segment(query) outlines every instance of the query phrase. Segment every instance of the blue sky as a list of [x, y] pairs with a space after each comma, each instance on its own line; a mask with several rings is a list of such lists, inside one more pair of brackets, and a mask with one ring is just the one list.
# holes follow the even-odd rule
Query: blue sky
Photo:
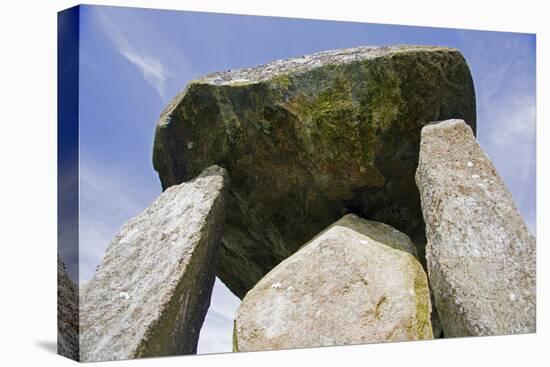
[[[110, 240], [126, 220], [138, 214], [161, 193], [160, 183], [151, 161], [154, 127], [160, 113], [169, 100], [191, 80], [205, 73], [256, 65], [276, 59], [297, 56], [323, 50], [364, 45], [421, 44], [446, 46], [460, 49], [469, 63], [476, 87], [478, 120], [478, 140], [511, 190], [515, 201], [531, 230], [535, 233], [535, 35], [359, 23], [229, 15], [111, 7], [81, 6], [80, 26], [80, 283], [90, 279]], [[199, 353], [223, 352], [231, 350], [232, 319], [239, 302], [220, 281], [216, 281], [212, 302], [199, 342]]]

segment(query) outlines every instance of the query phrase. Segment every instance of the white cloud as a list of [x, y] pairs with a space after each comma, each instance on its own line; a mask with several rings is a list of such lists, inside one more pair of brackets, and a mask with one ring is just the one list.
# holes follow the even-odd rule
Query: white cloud
[[504, 38], [498, 33], [491, 32], [483, 33], [472, 33], [464, 30], [461, 35], [463, 41], [468, 44], [470, 51], [467, 57], [475, 77], [478, 113], [477, 138], [510, 190], [516, 204], [532, 233], [536, 233], [536, 192], [536, 99], [534, 65], [534, 51], [526, 35], [515, 34]]
[[140, 55], [129, 51], [120, 50], [121, 54], [142, 71], [144, 79], [152, 86], [153, 86], [163, 100], [166, 98], [165, 94], [165, 90], [167, 75], [161, 63], [157, 60], [144, 55]]
[[125, 221], [138, 214], [149, 204], [146, 200], [154, 198], [158, 193], [147, 192], [138, 185], [132, 185], [131, 174], [126, 174], [119, 169], [87, 161], [81, 161], [80, 168], [80, 215], [79, 222], [80, 270], [79, 279], [81, 284], [90, 279], [93, 274], [113, 236], [117, 233]]
[[531, 95], [525, 95], [520, 97], [516, 97], [494, 112], [494, 117], [496, 121], [492, 123], [495, 128], [489, 139], [492, 143], [504, 149], [511, 146], [518, 147], [534, 148], [535, 136], [536, 107], [535, 102], [535, 96]]
[[159, 95], [164, 102], [166, 99], [166, 82], [169, 75], [164, 66], [158, 58], [151, 55], [151, 53], [143, 49], [143, 45], [139, 40], [135, 41], [131, 33], [125, 30], [120, 24], [110, 17], [106, 11], [99, 7], [95, 7], [94, 12], [96, 18], [100, 25], [100, 28], [104, 30], [108, 37], [113, 43], [123, 57], [124, 57], [141, 71], [144, 79]]
[[488, 136], [482, 140], [482, 145], [492, 160], [501, 176], [511, 191], [517, 205], [532, 233], [536, 233], [535, 207], [536, 169], [536, 131], [535, 127], [536, 117], [535, 95], [525, 95], [501, 103], [499, 109], [495, 109], [491, 119], [492, 130]]

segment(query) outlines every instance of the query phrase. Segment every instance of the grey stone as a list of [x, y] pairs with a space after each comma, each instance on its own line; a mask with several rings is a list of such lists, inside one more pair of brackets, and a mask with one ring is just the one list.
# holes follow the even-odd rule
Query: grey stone
[[515, 206], [511, 195], [489, 159], [478, 144], [470, 127], [460, 120], [450, 120], [427, 125], [422, 130], [419, 162], [416, 179], [420, 193], [428, 243], [426, 248], [429, 277], [445, 336], [463, 336], [513, 334], [534, 332], [536, 323], [535, 250], [535, 241]]
[[410, 239], [389, 226], [362, 220], [354, 216], [346, 216], [313, 239], [267, 274], [244, 298], [237, 312], [234, 330], [234, 351], [247, 351], [357, 344], [392, 341], [432, 339], [432, 331], [430, 320], [431, 309], [427, 277], [421, 265], [414, 256], [402, 249], [411, 247]]
[[[421, 265], [423, 263], [419, 258], [416, 247], [408, 236], [392, 227], [383, 223], [364, 219], [352, 214], [348, 214], [315, 237], [318, 237], [334, 226], [344, 226], [363, 234], [377, 241], [398, 249], [408, 252], [420, 261]], [[442, 336], [442, 329], [436, 308], [432, 307], [431, 320], [434, 339]], [[430, 289], [430, 302], [433, 307], [434, 304], [433, 295]]]
[[441, 47], [417, 46], [395, 46], [391, 47], [365, 47], [328, 51], [253, 67], [210, 74], [193, 81], [166, 107], [157, 125], [152, 160], [165, 189], [193, 177], [211, 164], [220, 164], [227, 169], [232, 179], [228, 204], [228, 216], [221, 249], [218, 276], [240, 298], [273, 267], [347, 211], [388, 224], [404, 232], [420, 245], [419, 254], [423, 258], [424, 229], [414, 174], [417, 166], [420, 129], [426, 122], [449, 118], [463, 118], [475, 129], [476, 114], [474, 89], [468, 65], [458, 50]]
[[150, 356], [160, 356], [196, 353], [199, 332], [209, 305], [215, 274], [217, 254], [223, 230], [226, 190], [228, 179], [226, 171], [218, 166], [208, 168], [193, 180], [168, 189], [138, 216], [128, 221], [111, 242], [95, 274], [82, 290], [81, 299], [81, 359], [87, 361], [116, 360]]
[[354, 214], [346, 214], [339, 220], [321, 232], [311, 240], [303, 246], [305, 246], [317, 238], [322, 236], [328, 231], [337, 226], [341, 227], [345, 227], [364, 235], [377, 242], [379, 242], [391, 247], [397, 249], [407, 252], [414, 256], [418, 261], [418, 256], [416, 248], [411, 240], [407, 235], [388, 225], [380, 222], [365, 219], [361, 218]]
[[[422, 263], [418, 256], [417, 249], [409, 237], [403, 233], [388, 225], [383, 223], [364, 219], [349, 213], [314, 238], [318, 237], [334, 226], [344, 226], [363, 234], [377, 241], [398, 249], [408, 252], [416, 258]], [[431, 321], [434, 339], [442, 336], [442, 329], [437, 310], [433, 307], [434, 303], [433, 295], [430, 289], [430, 302], [432, 306]]]
[[78, 326], [79, 322], [78, 301], [78, 289], [74, 282], [69, 278], [66, 272], [65, 265], [58, 254], [57, 261], [57, 323], [58, 327], [57, 338], [57, 352], [61, 355], [74, 360], [79, 360], [79, 330]]

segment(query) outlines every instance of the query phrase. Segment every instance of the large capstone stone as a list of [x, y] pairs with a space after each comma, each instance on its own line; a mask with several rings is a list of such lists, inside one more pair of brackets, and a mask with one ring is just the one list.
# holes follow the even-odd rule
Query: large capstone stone
[[223, 238], [218, 276], [240, 298], [278, 263], [292, 254], [303, 244], [347, 212], [389, 224], [406, 233], [420, 246], [419, 253], [423, 259], [424, 228], [414, 176], [417, 164], [420, 130], [429, 121], [451, 118], [463, 118], [475, 129], [475, 94], [469, 69], [459, 50], [440, 47], [412, 46], [364, 47], [323, 52], [255, 67], [210, 74], [191, 82], [164, 110], [156, 128], [153, 161], [164, 189], [188, 180], [210, 165], [219, 164], [226, 167], [232, 179], [229, 198], [227, 223]]
[[68, 358], [75, 360], [79, 360], [79, 335], [78, 289], [76, 285], [68, 276], [63, 261], [58, 254], [57, 261], [57, 323], [58, 327], [57, 338], [57, 353]]
[[535, 277], [536, 273], [535, 252], [535, 241], [514, 205], [512, 197], [490, 161], [476, 141], [471, 128], [461, 120], [449, 120], [425, 126], [422, 130], [419, 164], [416, 179], [420, 193], [428, 243], [426, 248], [429, 277], [445, 336], [464, 336], [527, 333], [535, 331], [536, 315]]
[[427, 277], [420, 263], [407, 250], [412, 246], [411, 239], [390, 226], [353, 217], [344, 217], [269, 272], [244, 298], [237, 312], [234, 331], [234, 351], [248, 351], [371, 343], [376, 342], [432, 339], [430, 319], [431, 309]]
[[210, 298], [215, 277], [216, 258], [223, 230], [224, 216], [224, 204], [228, 179], [224, 169], [215, 166], [207, 169], [190, 182], [170, 187], [140, 215], [128, 221], [111, 242], [94, 276], [83, 288], [81, 298], [80, 328], [81, 336], [81, 359], [85, 361], [117, 360], [141, 357], [186, 354], [195, 353], [201, 326], [210, 303]]

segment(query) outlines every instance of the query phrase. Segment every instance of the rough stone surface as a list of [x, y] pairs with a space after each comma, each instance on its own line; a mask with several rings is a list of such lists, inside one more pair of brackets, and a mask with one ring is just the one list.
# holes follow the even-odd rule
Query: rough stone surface
[[357, 344], [376, 342], [432, 339], [430, 319], [431, 308], [426, 273], [414, 256], [402, 250], [411, 246], [409, 238], [391, 227], [349, 216], [339, 221], [304, 246], [269, 272], [244, 298], [237, 312], [234, 331], [234, 351], [247, 351]]
[[168, 189], [140, 215], [128, 221], [111, 242], [94, 276], [83, 288], [81, 298], [81, 358], [85, 361], [115, 360], [151, 356], [175, 355], [195, 353], [201, 326], [210, 303], [210, 298], [215, 277], [216, 258], [223, 230], [225, 198], [228, 181], [226, 170], [214, 165], [205, 170], [194, 180]]
[[460, 120], [450, 120], [428, 125], [422, 129], [419, 164], [416, 176], [416, 181], [420, 192], [428, 242], [426, 249], [429, 277], [445, 336], [464, 336], [526, 333], [535, 331], [535, 241], [513, 203], [512, 197], [490, 161], [478, 144], [469, 126]]
[[[315, 237], [316, 238], [335, 226], [339, 226], [346, 227], [370, 237], [376, 241], [407, 252], [414, 256], [422, 263], [419, 258], [416, 247], [408, 236], [392, 227], [383, 223], [363, 219], [353, 214], [348, 214]], [[431, 322], [434, 338], [438, 338], [442, 336], [442, 328], [436, 308], [432, 307]], [[430, 289], [430, 303], [434, 305], [433, 295]]]
[[367, 236], [373, 240], [389, 246], [409, 253], [419, 260], [416, 248], [411, 240], [407, 235], [388, 225], [380, 222], [363, 219], [354, 214], [347, 214], [330, 226], [324, 230], [303, 246], [304, 247], [333, 228], [338, 226], [348, 228], [363, 235]]
[[255, 67], [210, 74], [191, 82], [164, 110], [156, 128], [153, 161], [164, 188], [186, 181], [213, 163], [226, 167], [232, 179], [228, 204], [228, 217], [220, 253], [219, 276], [237, 296], [241, 297], [274, 266], [297, 250], [304, 243], [347, 212], [389, 224], [405, 232], [414, 240], [423, 243], [424, 230], [414, 175], [417, 164], [420, 130], [425, 123], [439, 119], [462, 118], [475, 128], [475, 94], [469, 69], [459, 50], [440, 47], [416, 46], [395, 46], [391, 47], [364, 47], [323, 52]]
[[[408, 236], [392, 227], [383, 223], [364, 219], [352, 214], [348, 214], [315, 237], [316, 238], [320, 236], [334, 226], [339, 226], [346, 227], [372, 238], [376, 241], [407, 252], [414, 256], [422, 263], [419, 258], [416, 247]], [[432, 307], [431, 322], [434, 338], [438, 338], [442, 336], [442, 329], [436, 308]], [[430, 303], [434, 305], [433, 295], [430, 289]]]
[[79, 348], [78, 325], [79, 321], [78, 304], [78, 291], [76, 285], [67, 275], [62, 259], [58, 255], [57, 260], [57, 303], [57, 323], [58, 327], [57, 340], [57, 352], [61, 355], [74, 360], [79, 360]]

